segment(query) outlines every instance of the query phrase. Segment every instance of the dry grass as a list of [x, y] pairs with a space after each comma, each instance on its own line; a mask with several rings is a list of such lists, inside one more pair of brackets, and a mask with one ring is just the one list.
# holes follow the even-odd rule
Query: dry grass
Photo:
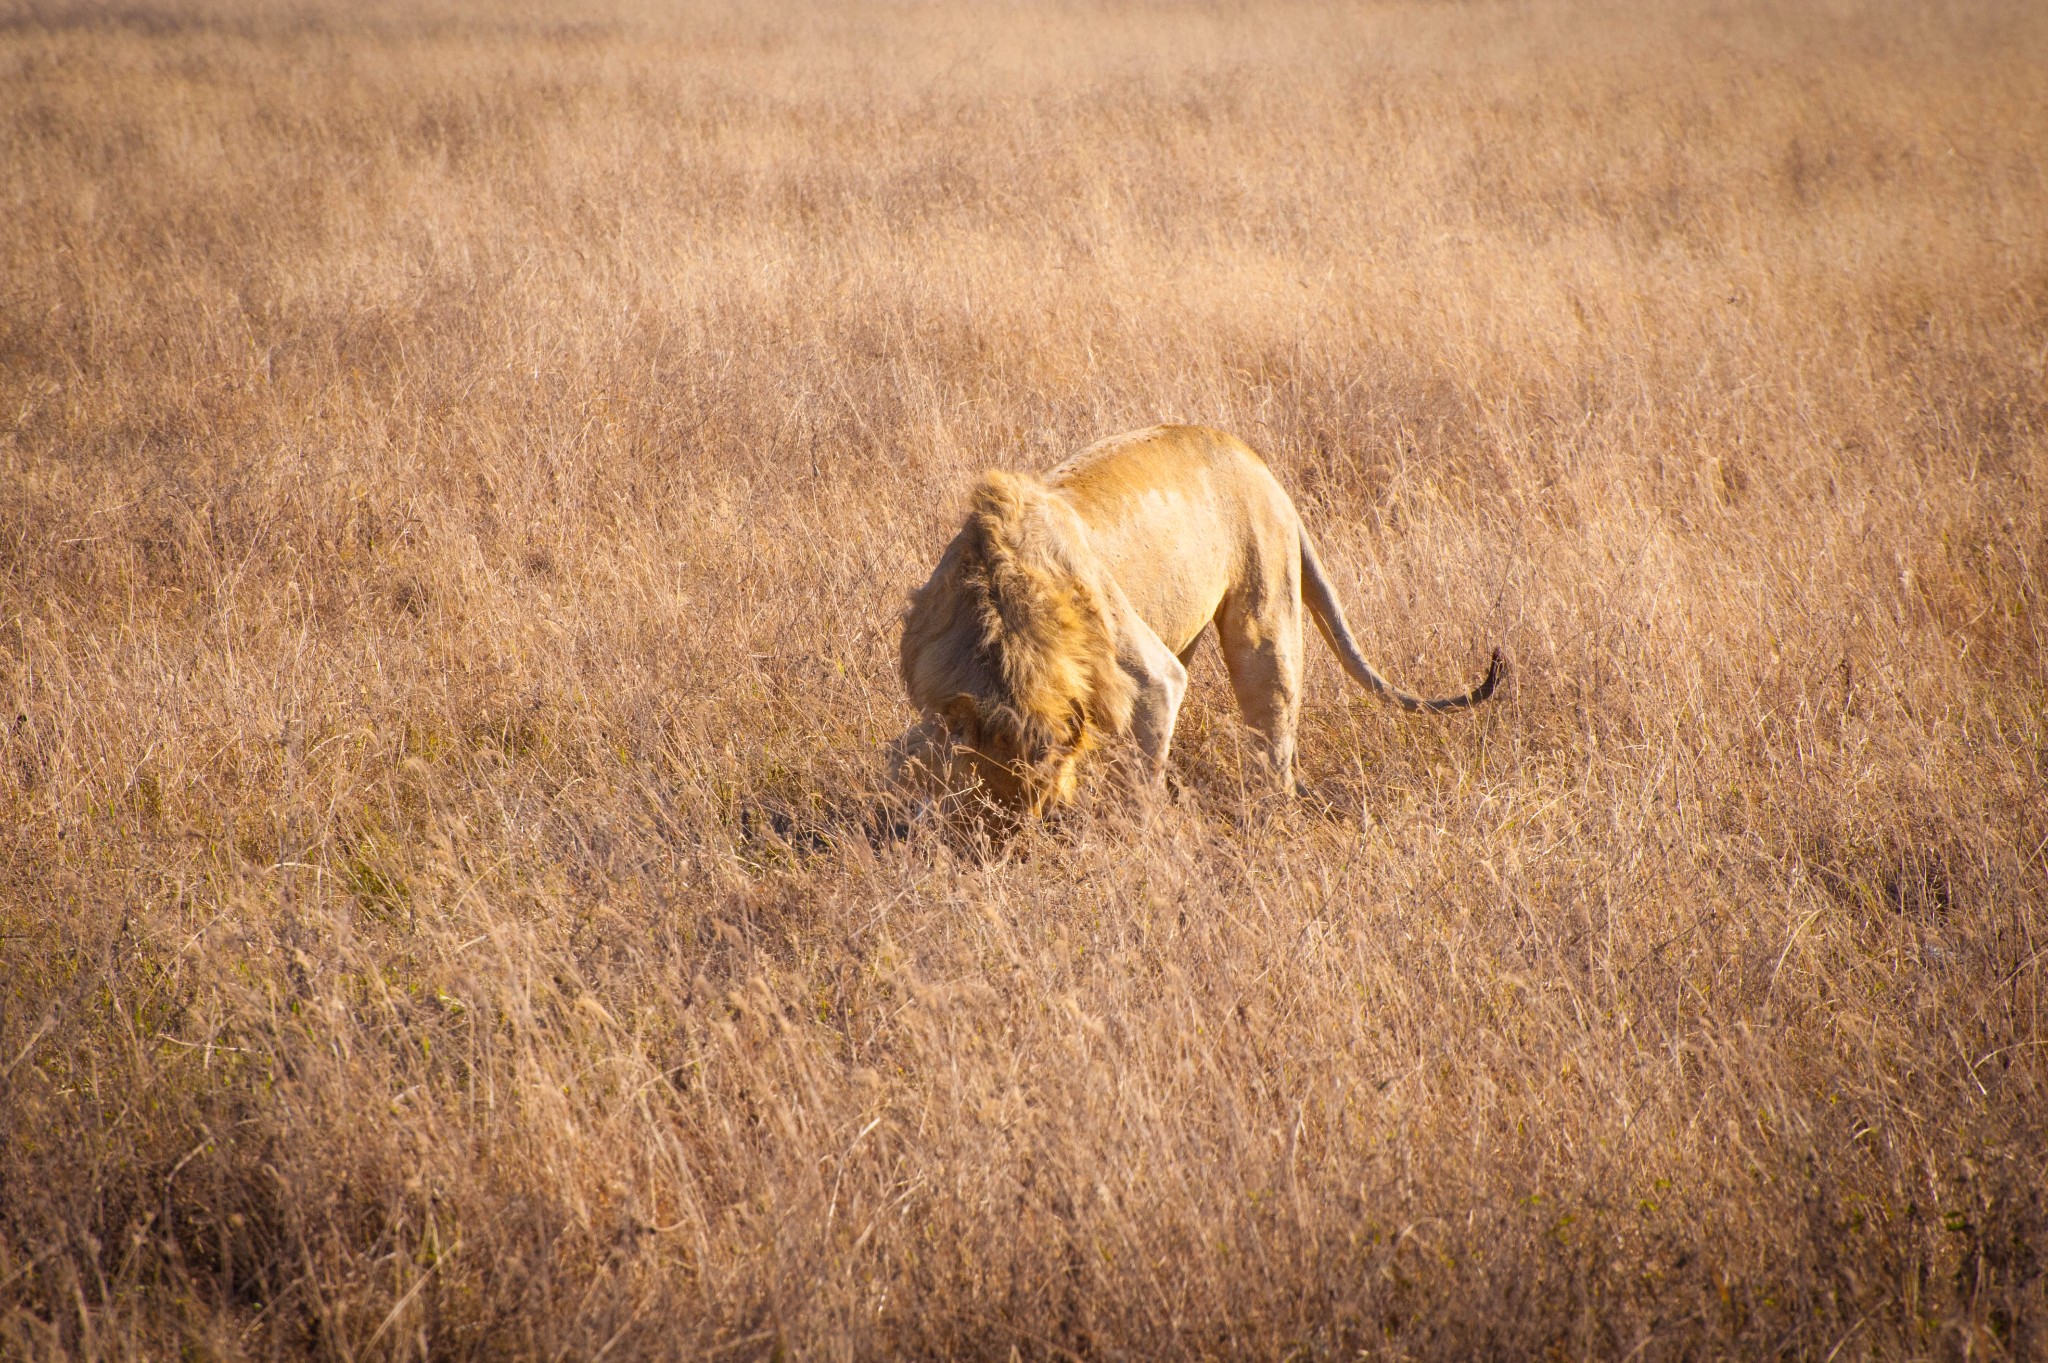
[[[36, 1358], [1763, 1356], [2021, 1358], [2048, 1352], [2048, 603], [2048, 11], [2037, 5], [1499, 5], [574, 8], [189, 1], [128, 9], [13, 2], [0, 32], [0, 1354]], [[1474, 717], [1413, 720], [1372, 706], [1315, 661], [1301, 748], [1318, 799], [1274, 810], [1245, 797], [1242, 735], [1207, 652], [1175, 757], [1186, 798], [1150, 830], [1096, 812], [984, 858], [861, 836], [884, 745], [908, 719], [893, 670], [897, 618], [983, 465], [1040, 466], [1097, 435], [1167, 417], [1226, 426], [1261, 447], [1304, 506], [1370, 650], [1411, 687], [1449, 688], [1498, 640], [1517, 664], [1512, 694]]]

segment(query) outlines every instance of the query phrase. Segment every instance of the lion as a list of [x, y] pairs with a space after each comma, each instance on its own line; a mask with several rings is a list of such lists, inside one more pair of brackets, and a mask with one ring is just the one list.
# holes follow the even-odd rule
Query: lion
[[1213, 621], [1239, 712], [1257, 737], [1261, 763], [1281, 792], [1294, 793], [1295, 736], [1302, 693], [1304, 604], [1351, 679], [1408, 710], [1447, 711], [1478, 705], [1494, 693], [1504, 665], [1496, 648], [1483, 681], [1463, 695], [1425, 700], [1395, 688], [1362, 656], [1293, 501], [1257, 454], [1234, 436], [1202, 427], [1166, 425], [1102, 439], [1040, 478], [1003, 471], [985, 472], [973, 489], [966, 520], [904, 612], [900, 675], [922, 718], [902, 742], [899, 765], [919, 765], [955, 784], [980, 785], [999, 810], [1045, 816], [1073, 801], [1080, 759], [1113, 740], [1134, 740], [1144, 788], [1160, 789], [1195, 644]]

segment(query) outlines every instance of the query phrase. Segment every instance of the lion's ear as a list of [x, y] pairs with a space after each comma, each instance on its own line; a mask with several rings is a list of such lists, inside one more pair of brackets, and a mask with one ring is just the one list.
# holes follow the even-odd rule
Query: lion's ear
[[943, 702], [938, 711], [942, 720], [952, 733], [971, 742], [977, 737], [979, 729], [980, 707], [974, 697], [966, 693], [956, 693]]

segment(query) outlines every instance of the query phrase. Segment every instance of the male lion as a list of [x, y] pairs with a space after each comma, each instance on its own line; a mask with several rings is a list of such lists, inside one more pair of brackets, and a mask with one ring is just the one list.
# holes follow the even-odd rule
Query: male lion
[[1105, 439], [1076, 455], [1043, 479], [992, 470], [973, 489], [968, 518], [906, 610], [900, 657], [903, 680], [925, 719], [906, 736], [905, 755], [982, 784], [997, 804], [1014, 813], [1044, 814], [1072, 800], [1078, 759], [1108, 738], [1128, 734], [1136, 740], [1148, 785], [1160, 783], [1195, 642], [1213, 619], [1239, 710], [1260, 739], [1266, 766], [1282, 791], [1294, 791], [1293, 759], [1304, 662], [1302, 608], [1305, 604], [1351, 678], [1408, 709], [1446, 710], [1475, 705], [1492, 695], [1503, 666], [1497, 649], [1483, 682], [1463, 696], [1424, 701], [1392, 687], [1361, 655], [1294, 505], [1257, 454], [1228, 434], [1198, 427], [1162, 426]]

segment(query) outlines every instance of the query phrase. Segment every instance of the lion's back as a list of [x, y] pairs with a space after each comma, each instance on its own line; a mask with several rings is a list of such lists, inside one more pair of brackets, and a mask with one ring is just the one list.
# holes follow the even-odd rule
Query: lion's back
[[1258, 455], [1232, 435], [1204, 427], [1174, 425], [1129, 432], [1093, 444], [1048, 474], [1048, 482], [1085, 522], [1093, 548], [1144, 618], [1176, 651], [1204, 625], [1224, 595], [1247, 573], [1264, 571], [1266, 560], [1291, 552], [1298, 524], [1291, 502]]
[[1049, 473], [1046, 480], [1078, 504], [1115, 503], [1153, 491], [1222, 484], [1243, 480], [1247, 464], [1264, 469], [1256, 454], [1233, 436], [1210, 428], [1185, 425], [1160, 425], [1104, 437], [1067, 459]]

